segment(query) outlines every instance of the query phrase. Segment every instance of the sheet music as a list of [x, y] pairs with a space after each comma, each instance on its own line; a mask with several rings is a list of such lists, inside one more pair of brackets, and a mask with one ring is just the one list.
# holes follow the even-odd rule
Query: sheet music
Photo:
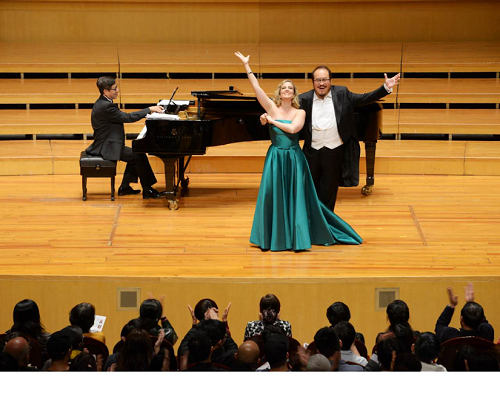
[[153, 112], [155, 113], [153, 113], [146, 115], [146, 119], [149, 120], [174, 120], [172, 121], [180, 120], [180, 116], [176, 115], [161, 113]]

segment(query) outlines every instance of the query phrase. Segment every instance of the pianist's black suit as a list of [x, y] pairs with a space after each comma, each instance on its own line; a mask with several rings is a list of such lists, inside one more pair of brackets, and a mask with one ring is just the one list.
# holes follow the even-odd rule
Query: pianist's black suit
[[305, 123], [301, 132], [301, 136], [304, 140], [303, 151], [307, 160], [319, 199], [331, 210], [334, 210], [338, 189], [342, 179], [342, 165], [344, 144], [355, 137], [356, 132], [354, 112], [355, 107], [375, 102], [388, 94], [383, 85], [374, 91], [363, 94], [352, 93], [344, 86], [337, 86], [331, 85], [331, 91], [332, 101], [334, 105], [336, 120], [339, 134], [342, 140], [343, 145], [332, 150], [325, 147], [320, 150], [316, 150], [311, 147], [312, 139], [312, 113], [314, 94], [314, 89], [299, 96], [300, 107], [306, 112]]
[[94, 130], [94, 142], [87, 148], [86, 152], [91, 155], [98, 155], [107, 160], [117, 161], [119, 160], [127, 162], [122, 183], [122, 187], [127, 187], [130, 182], [136, 183], [139, 176], [143, 188], [148, 188], [157, 182], [148, 160], [146, 154], [134, 153], [130, 147], [125, 146], [125, 133], [123, 123], [130, 123], [135, 122], [145, 117], [150, 112], [149, 107], [136, 112], [128, 113], [121, 111], [116, 104], [101, 95], [94, 105], [92, 110], [91, 119], [92, 126]]

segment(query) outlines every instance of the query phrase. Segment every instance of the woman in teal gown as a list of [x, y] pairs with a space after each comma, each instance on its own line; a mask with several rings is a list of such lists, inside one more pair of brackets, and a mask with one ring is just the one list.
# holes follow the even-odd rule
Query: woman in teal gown
[[265, 250], [278, 251], [289, 250], [298, 251], [308, 249], [313, 245], [356, 244], [362, 243], [361, 237], [344, 221], [319, 201], [306, 159], [299, 145], [299, 133], [305, 122], [305, 111], [299, 109], [298, 92], [294, 84], [289, 80], [282, 81], [276, 90], [274, 100], [269, 99], [258, 83], [249, 66], [249, 58], [236, 51], [235, 55], [243, 62], [258, 101], [265, 110], [270, 132], [271, 144], [266, 156], [252, 227], [250, 242]]

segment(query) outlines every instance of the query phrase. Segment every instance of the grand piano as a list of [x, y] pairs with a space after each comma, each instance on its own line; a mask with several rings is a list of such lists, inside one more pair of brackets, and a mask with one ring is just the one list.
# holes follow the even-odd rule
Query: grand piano
[[[181, 107], [174, 101], [168, 105], [165, 112], [179, 116], [179, 120], [147, 119], [145, 130], [132, 143], [132, 147], [135, 152], [146, 153], [159, 157], [164, 162], [166, 187], [165, 195], [170, 209], [178, 209], [179, 189], [187, 189], [190, 180], [185, 174], [192, 156], [205, 154], [207, 147], [216, 146], [239, 142], [269, 140], [269, 132], [267, 127], [261, 125], [259, 117], [264, 111], [255, 97], [245, 96], [235, 88], [229, 87], [228, 91], [193, 91], [192, 95], [198, 99], [192, 105]], [[358, 131], [358, 139], [365, 141], [367, 169], [367, 181], [362, 191], [365, 195], [371, 194], [374, 181], [374, 167], [376, 142], [380, 135], [382, 109], [379, 104], [372, 104], [357, 111], [356, 116]], [[359, 142], [355, 141], [345, 154], [343, 170], [344, 186], [357, 186], [359, 181]]]

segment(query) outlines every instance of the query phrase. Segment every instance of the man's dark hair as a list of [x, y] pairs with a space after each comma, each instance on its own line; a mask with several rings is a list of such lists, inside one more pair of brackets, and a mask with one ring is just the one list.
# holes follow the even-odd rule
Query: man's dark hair
[[83, 333], [89, 333], [90, 329], [93, 325], [95, 320], [95, 309], [93, 305], [89, 303], [80, 303], [73, 308], [70, 312], [70, 321], [71, 325], [78, 326], [82, 329]]
[[327, 308], [326, 315], [328, 320], [332, 326], [335, 326], [338, 322], [343, 321], [349, 322], [351, 316], [350, 311], [348, 307], [345, 303], [341, 302], [336, 302]]
[[312, 76], [311, 74], [312, 80], [314, 83], [314, 73], [319, 69], [324, 69], [328, 71], [329, 78], [331, 81], [332, 75], [332, 74], [330, 70], [327, 66], [323, 65], [319, 65], [321, 66], [317, 66], [312, 72]]
[[404, 347], [404, 352], [411, 353], [411, 348], [415, 341], [412, 328], [408, 322], [400, 323], [394, 324], [389, 327], [389, 331], [393, 333], [397, 339], [401, 342]]
[[340, 347], [339, 338], [334, 328], [330, 327], [324, 327], [316, 332], [314, 339], [318, 352], [324, 355], [328, 358], [332, 356], [336, 352], [340, 352]]
[[420, 372], [422, 369], [422, 365], [418, 358], [414, 354], [410, 353], [399, 353], [396, 358], [394, 367], [394, 371], [399, 372], [403, 371], [407, 371]]
[[353, 325], [345, 321], [339, 322], [333, 327], [339, 338], [342, 342], [342, 347], [340, 348], [344, 351], [348, 351], [351, 347], [355, 340], [356, 333]]
[[392, 352], [395, 351], [396, 355], [404, 351], [404, 347], [401, 342], [397, 338], [389, 337], [384, 339], [377, 344], [377, 349], [378, 359], [381, 365], [383, 370], [389, 371], [391, 366], [392, 358]]
[[188, 358], [188, 363], [196, 363], [201, 362], [207, 360], [211, 353], [212, 343], [209, 335], [204, 331], [200, 331], [195, 332], [189, 339], [188, 344], [189, 355]]
[[430, 363], [436, 359], [439, 355], [441, 349], [441, 345], [438, 337], [434, 333], [428, 332], [423, 332], [418, 338], [415, 343], [415, 353], [419, 360], [426, 363]]
[[390, 324], [392, 325], [400, 323], [405, 323], [409, 321], [410, 314], [409, 313], [409, 309], [407, 305], [404, 301], [400, 300], [395, 300], [388, 305], [386, 311]]
[[203, 299], [198, 302], [195, 307], [194, 310], [195, 317], [200, 321], [204, 320], [204, 315], [206, 311], [212, 308], [218, 308], [217, 304], [213, 300], [206, 298], [208, 299]]
[[115, 78], [108, 76], [102, 76], [100, 77], [99, 77], [96, 83], [101, 95], [103, 95], [103, 92], [106, 88], [106, 90], [111, 90], [112, 87], [116, 82]]
[[143, 327], [143, 323], [141, 319], [140, 318], [136, 318], [129, 321], [122, 329], [120, 337], [127, 337], [127, 336], [132, 330], [137, 329], [142, 329]]
[[461, 315], [463, 319], [464, 324], [476, 330], [484, 320], [484, 311], [481, 305], [477, 303], [473, 302], [467, 302], [464, 306], [461, 311]]
[[78, 371], [82, 372], [85, 371], [89, 371], [93, 372], [97, 371], [97, 365], [96, 360], [92, 354], [88, 353], [82, 352], [75, 357], [72, 361], [69, 367], [69, 371]]
[[289, 348], [289, 340], [287, 336], [283, 335], [273, 335], [267, 339], [264, 345], [265, 355], [266, 358], [269, 363], [271, 368], [275, 368], [280, 367], [286, 364], [288, 350]]
[[278, 298], [273, 294], [268, 294], [261, 298], [259, 306], [261, 315], [263, 316], [263, 321], [264, 325], [271, 324], [275, 322], [280, 311], [280, 302]]
[[285, 335], [286, 337], [286, 333], [284, 329], [278, 326], [274, 325], [265, 325], [262, 334], [263, 343], [265, 343], [268, 338], [275, 335]]
[[484, 351], [480, 353], [473, 355], [469, 357], [467, 363], [468, 363], [469, 371], [474, 372], [478, 371], [483, 372], [495, 372], [500, 371], [498, 356], [494, 351]]
[[82, 329], [78, 326], [74, 325], [70, 326], [68, 326], [63, 329], [70, 337], [71, 339], [71, 345], [72, 349], [77, 350], [81, 350], [83, 347], [83, 333]]
[[199, 323], [197, 327], [201, 331], [203, 331], [208, 334], [212, 344], [212, 346], [216, 346], [226, 335], [226, 324], [218, 320], [212, 319], [204, 320]]
[[159, 300], [155, 299], [148, 299], [143, 301], [140, 307], [140, 318], [142, 322], [142, 326], [145, 330], [149, 332], [152, 328], [158, 325], [158, 321], [162, 318], [163, 309]]
[[67, 329], [63, 329], [63, 330], [52, 333], [47, 343], [47, 351], [50, 358], [54, 361], [58, 361], [63, 359], [71, 348], [71, 344], [72, 342], [71, 337], [71, 333]]

